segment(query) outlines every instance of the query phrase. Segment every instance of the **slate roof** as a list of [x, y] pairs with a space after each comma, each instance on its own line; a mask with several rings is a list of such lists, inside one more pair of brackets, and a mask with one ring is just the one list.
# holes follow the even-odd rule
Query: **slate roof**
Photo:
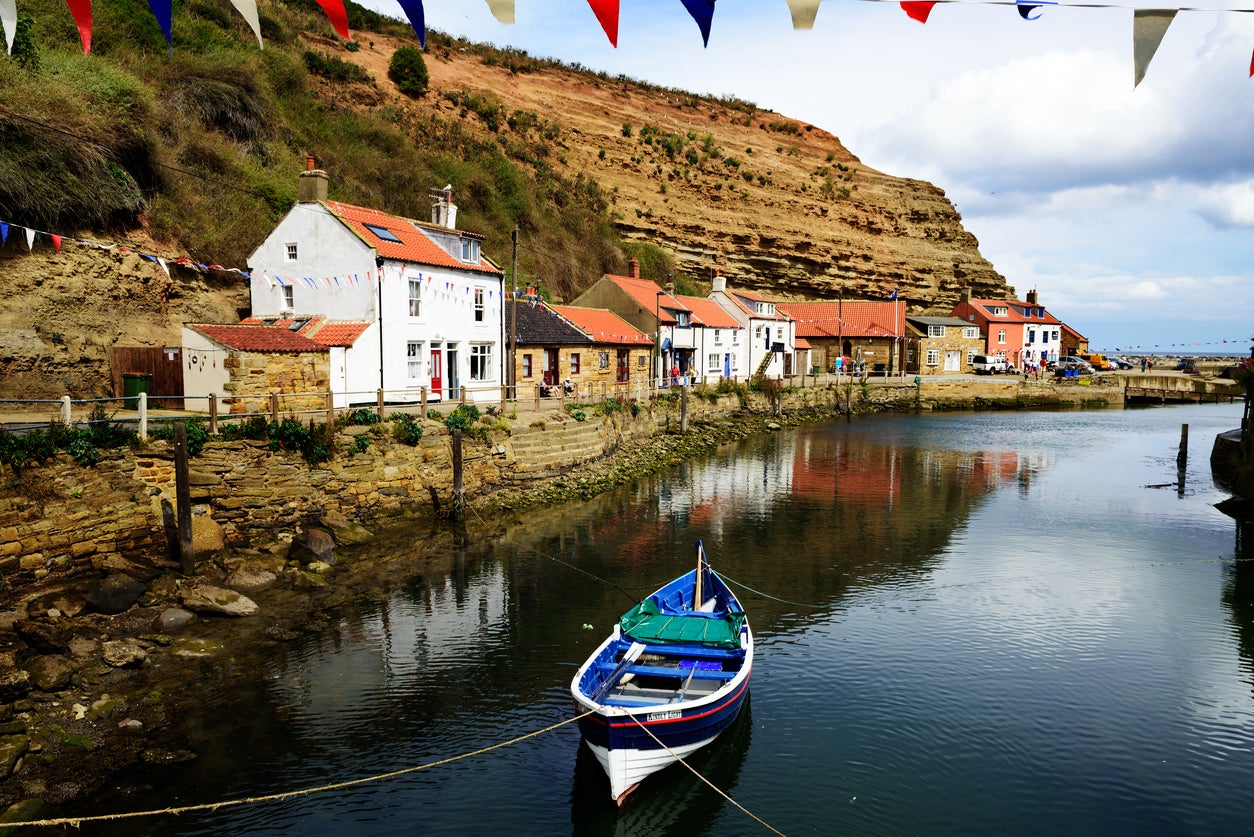
[[930, 325], [951, 326], [959, 326], [966, 327], [973, 324], [966, 321], [960, 318], [951, 316], [929, 316], [911, 315], [906, 317], [907, 321], [912, 324], [930, 326]]
[[613, 312], [603, 309], [579, 308], [568, 306], [553, 306], [553, 310], [573, 323], [596, 343], [603, 344], [652, 346], [654, 342], [652, 338], [639, 331]]
[[862, 301], [800, 303], [777, 303], [777, 308], [795, 321], [795, 335], [814, 338], [861, 337], [886, 337], [899, 336], [904, 333], [905, 301]]
[[281, 353], [327, 352], [328, 347], [290, 330], [269, 325], [257, 324], [220, 325], [210, 324], [188, 324], [188, 327], [228, 348], [246, 352]]
[[558, 315], [543, 303], [520, 299], [514, 306], [514, 314], [511, 314], [511, 302], [506, 298], [504, 310], [504, 321], [507, 332], [511, 327], [511, 317], [516, 315], [515, 338], [518, 345], [587, 345], [593, 342], [587, 335]]
[[[443, 267], [457, 268], [500, 276], [503, 272], [481, 254], [478, 264], [466, 263], [455, 257], [434, 241], [424, 230], [430, 230], [432, 235], [446, 234], [461, 237], [467, 237], [481, 241], [483, 237], [466, 231], [449, 230], [376, 210], [333, 201], [325, 201], [323, 206], [386, 259]], [[367, 224], [387, 230], [400, 241], [396, 242], [382, 238], [367, 228]]]
[[[781, 305], [754, 291], [729, 289], [724, 293], [736, 304], [743, 308], [753, 319], [765, 319], [782, 320], [791, 318], [782, 309]], [[761, 302], [772, 303], [775, 307], [775, 313], [771, 315], [759, 314], [746, 300], [756, 303]]]

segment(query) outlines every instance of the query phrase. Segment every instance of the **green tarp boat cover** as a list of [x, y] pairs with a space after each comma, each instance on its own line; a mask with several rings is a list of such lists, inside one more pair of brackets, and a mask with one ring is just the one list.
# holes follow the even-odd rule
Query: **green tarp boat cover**
[[659, 644], [690, 644], [733, 649], [740, 647], [740, 631], [746, 615], [741, 612], [729, 613], [722, 617], [699, 615], [677, 615], [662, 613], [653, 598], [648, 598], [629, 611], [620, 619], [621, 632], [639, 642]]

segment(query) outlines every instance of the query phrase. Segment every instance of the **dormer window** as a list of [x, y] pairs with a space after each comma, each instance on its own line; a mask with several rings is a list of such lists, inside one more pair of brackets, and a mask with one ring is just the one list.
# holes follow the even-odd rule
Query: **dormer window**
[[755, 310], [757, 314], [768, 316], [774, 316], [774, 304], [766, 302], [757, 302], [755, 305]]
[[691, 323], [689, 313], [684, 311], [675, 311], [676, 325], [679, 327], [690, 327]]
[[480, 260], [480, 245], [478, 241], [472, 239], [464, 238], [461, 241], [461, 261], [468, 263], [478, 264]]
[[997, 306], [992, 308], [992, 312], [994, 316], [1006, 316], [1008, 312], [1007, 307], [1003, 306]]

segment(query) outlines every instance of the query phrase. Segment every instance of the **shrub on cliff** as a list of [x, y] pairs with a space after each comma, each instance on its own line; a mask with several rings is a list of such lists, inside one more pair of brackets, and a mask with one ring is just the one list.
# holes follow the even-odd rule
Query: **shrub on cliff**
[[397, 84], [398, 90], [407, 96], [418, 97], [425, 95], [429, 82], [428, 72], [421, 51], [414, 47], [402, 46], [395, 51], [390, 62], [388, 74], [390, 79]]

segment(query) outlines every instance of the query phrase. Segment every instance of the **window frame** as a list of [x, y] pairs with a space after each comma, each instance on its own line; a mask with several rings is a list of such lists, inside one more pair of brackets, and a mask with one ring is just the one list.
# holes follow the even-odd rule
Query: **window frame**
[[482, 382], [492, 380], [492, 363], [493, 355], [492, 351], [493, 343], [471, 343], [470, 348], [470, 380]]
[[409, 284], [408, 289], [408, 305], [409, 317], [420, 317], [422, 304], [422, 279], [408, 279]]

